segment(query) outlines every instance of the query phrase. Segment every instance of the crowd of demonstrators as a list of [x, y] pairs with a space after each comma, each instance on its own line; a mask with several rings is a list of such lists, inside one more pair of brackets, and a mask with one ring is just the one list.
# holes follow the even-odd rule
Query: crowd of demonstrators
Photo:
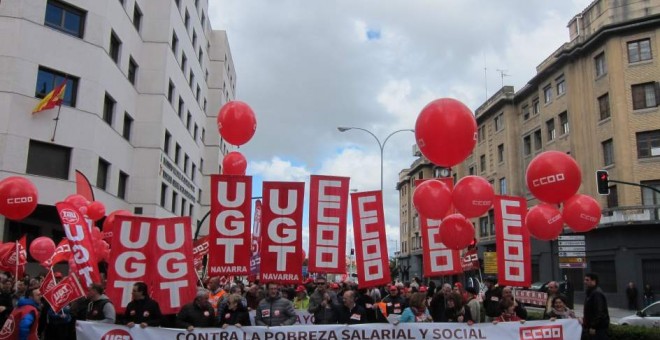
[[403, 312], [399, 321], [403, 323], [426, 322], [430, 322], [434, 320], [431, 316], [427, 307], [426, 298], [426, 294], [419, 292], [417, 293], [413, 293], [409, 302], [409, 307], [406, 307]]

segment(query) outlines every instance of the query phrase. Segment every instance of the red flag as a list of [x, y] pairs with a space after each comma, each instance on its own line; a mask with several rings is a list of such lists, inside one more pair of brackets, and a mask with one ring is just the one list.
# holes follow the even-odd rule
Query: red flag
[[302, 224], [304, 189], [305, 184], [301, 182], [263, 182], [263, 191], [264, 199], [262, 221], [265, 228], [262, 233], [260, 249], [261, 253], [261, 270], [260, 277], [263, 282], [302, 283]]
[[356, 258], [359, 288], [365, 288], [383, 285], [389, 283], [391, 280], [390, 276], [383, 206], [382, 191], [372, 191], [370, 192], [351, 193], [351, 199], [356, 249]]
[[71, 248], [68, 239], [63, 238], [59, 243], [50, 259], [41, 264], [45, 267], [50, 267], [60, 262], [68, 262], [71, 257]]
[[500, 286], [528, 287], [531, 283], [531, 262], [530, 237], [528, 229], [524, 225], [525, 217], [527, 209], [526, 201], [523, 197], [503, 196], [496, 196], [494, 203], [496, 241], [498, 272], [498, 282]]
[[252, 176], [211, 175], [211, 207], [209, 237], [210, 241], [209, 245], [208, 272], [210, 276], [223, 275], [249, 275], [250, 257], [241, 255], [250, 253], [251, 212]]
[[59, 282], [54, 287], [43, 294], [43, 298], [46, 299], [55, 313], [57, 313], [62, 310], [65, 306], [81, 297], [85, 296], [85, 291], [74, 273], [71, 274]]
[[349, 185], [350, 178], [312, 175], [310, 181], [309, 230], [309, 272], [340, 273], [346, 273], [346, 233]]
[[72, 251], [74, 262], [76, 266], [76, 274], [83, 278], [83, 285], [86, 289], [92, 284], [101, 282], [91, 232], [87, 222], [76, 208], [72, 204], [65, 202], [58, 202], [56, 205], [65, 233]]
[[209, 235], [205, 236], [205, 237], [198, 239], [193, 242], [193, 262], [195, 269], [200, 270], [203, 264], [202, 261], [204, 256], [208, 254], [209, 250]]
[[5, 243], [0, 246], [0, 270], [14, 273], [19, 279], [23, 275], [27, 261], [27, 255], [24, 244], [26, 236], [24, 234], [19, 241]]
[[54, 277], [52, 270], [50, 270], [45, 276], [40, 288], [41, 293], [44, 294], [49, 291], [54, 287], [55, 287], [57, 283]]
[[85, 197], [88, 201], [93, 202], [94, 198], [93, 190], [91, 184], [85, 175], [80, 171], [76, 169], [76, 193]]

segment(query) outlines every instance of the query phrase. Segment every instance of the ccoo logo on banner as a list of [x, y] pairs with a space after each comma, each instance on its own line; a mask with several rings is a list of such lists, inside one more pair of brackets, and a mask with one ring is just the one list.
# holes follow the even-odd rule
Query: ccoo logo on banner
[[351, 193], [351, 200], [353, 217], [358, 277], [358, 283], [360, 288], [367, 288], [386, 284], [391, 281], [390, 275], [384, 216], [382, 195], [382, 191], [370, 191], [370, 192]]
[[531, 260], [530, 237], [529, 231], [524, 224], [527, 207], [525, 199], [521, 197], [503, 196], [496, 196], [494, 203], [497, 256], [497, 260], [499, 284], [503, 286], [507, 285], [517, 287], [528, 287], [531, 283]]

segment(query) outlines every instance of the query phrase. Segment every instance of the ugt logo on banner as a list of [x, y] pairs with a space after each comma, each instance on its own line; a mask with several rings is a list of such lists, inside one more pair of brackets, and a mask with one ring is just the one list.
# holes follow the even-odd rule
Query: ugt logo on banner
[[84, 278], [84, 286], [87, 287], [94, 283], [100, 283], [100, 274], [97, 265], [97, 261], [93, 247], [92, 237], [90, 229], [87, 222], [79, 212], [72, 204], [65, 202], [58, 202], [56, 205], [61, 221], [73, 255], [73, 259], [76, 265], [76, 274], [80, 277]]

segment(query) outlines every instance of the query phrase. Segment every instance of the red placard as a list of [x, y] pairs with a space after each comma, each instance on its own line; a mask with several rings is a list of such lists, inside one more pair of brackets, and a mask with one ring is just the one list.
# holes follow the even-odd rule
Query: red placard
[[244, 255], [250, 253], [251, 243], [251, 210], [252, 176], [211, 175], [211, 208], [209, 236], [209, 253], [208, 272], [210, 276], [225, 275], [249, 275], [250, 257]]
[[342, 274], [346, 272], [346, 231], [349, 185], [350, 178], [329, 176], [312, 175], [310, 179], [310, 193], [309, 226], [310, 230], [309, 267], [309, 272], [338, 273]]
[[471, 249], [466, 252], [463, 256], [461, 262], [462, 267], [463, 271], [479, 270], [480, 269], [480, 265], [478, 257], [477, 250], [475, 249]]
[[208, 254], [209, 250], [209, 237], [208, 235], [204, 237], [193, 241], [193, 263], [196, 270], [200, 270], [203, 266], [203, 257]]
[[257, 279], [260, 272], [260, 266], [261, 260], [260, 256], [261, 232], [261, 219], [262, 205], [261, 200], [256, 200], [255, 204], [253, 224], [252, 239], [251, 251], [250, 270], [251, 274], [250, 277], [250, 281], [253, 281]]
[[132, 216], [117, 216], [112, 228], [114, 232], [108, 269], [108, 278], [106, 286], [106, 293], [115, 304], [115, 308], [120, 314], [131, 300], [131, 293], [133, 284], [141, 281], [148, 285], [152, 298], [158, 301], [163, 314], [176, 314], [184, 304], [193, 300], [196, 293], [196, 283], [197, 279], [193, 266], [192, 241], [192, 231], [189, 217], [182, 217], [161, 219]]
[[43, 293], [43, 298], [47, 300], [54, 312], [57, 313], [62, 310], [65, 306], [78, 299], [85, 296], [85, 292], [74, 272], [68, 276], [55, 285], [49, 290]]
[[62, 239], [59, 243], [50, 259], [44, 262], [44, 265], [49, 267], [54, 265], [60, 262], [67, 262], [71, 257], [72, 251], [71, 253], [71, 248], [69, 244], [67, 239]]
[[498, 282], [500, 286], [528, 287], [531, 283], [531, 256], [529, 231], [524, 224], [527, 207], [526, 201], [523, 197], [503, 196], [496, 196], [494, 203], [495, 225], [498, 271]]
[[82, 279], [82, 284], [84, 288], [88, 288], [92, 283], [101, 283], [100, 277], [100, 273], [97, 266], [97, 262], [91, 233], [91, 229], [87, 222], [76, 208], [71, 204], [67, 202], [59, 202], [55, 204], [72, 252], [72, 257], [76, 267], [75, 273]]
[[382, 195], [382, 191], [369, 191], [371, 192], [351, 193], [351, 200], [356, 250], [356, 258], [359, 288], [365, 288], [383, 285], [391, 281], [390, 275], [384, 217]]
[[463, 272], [460, 260], [460, 251], [447, 248], [440, 240], [440, 227], [441, 221], [437, 219], [430, 219], [419, 215], [422, 237], [424, 272], [424, 277], [433, 277], [458, 274]]
[[262, 228], [260, 252], [261, 256], [260, 277], [263, 282], [296, 283], [302, 282], [303, 251], [302, 246], [302, 224], [304, 189], [304, 182], [264, 182], [263, 187]]

